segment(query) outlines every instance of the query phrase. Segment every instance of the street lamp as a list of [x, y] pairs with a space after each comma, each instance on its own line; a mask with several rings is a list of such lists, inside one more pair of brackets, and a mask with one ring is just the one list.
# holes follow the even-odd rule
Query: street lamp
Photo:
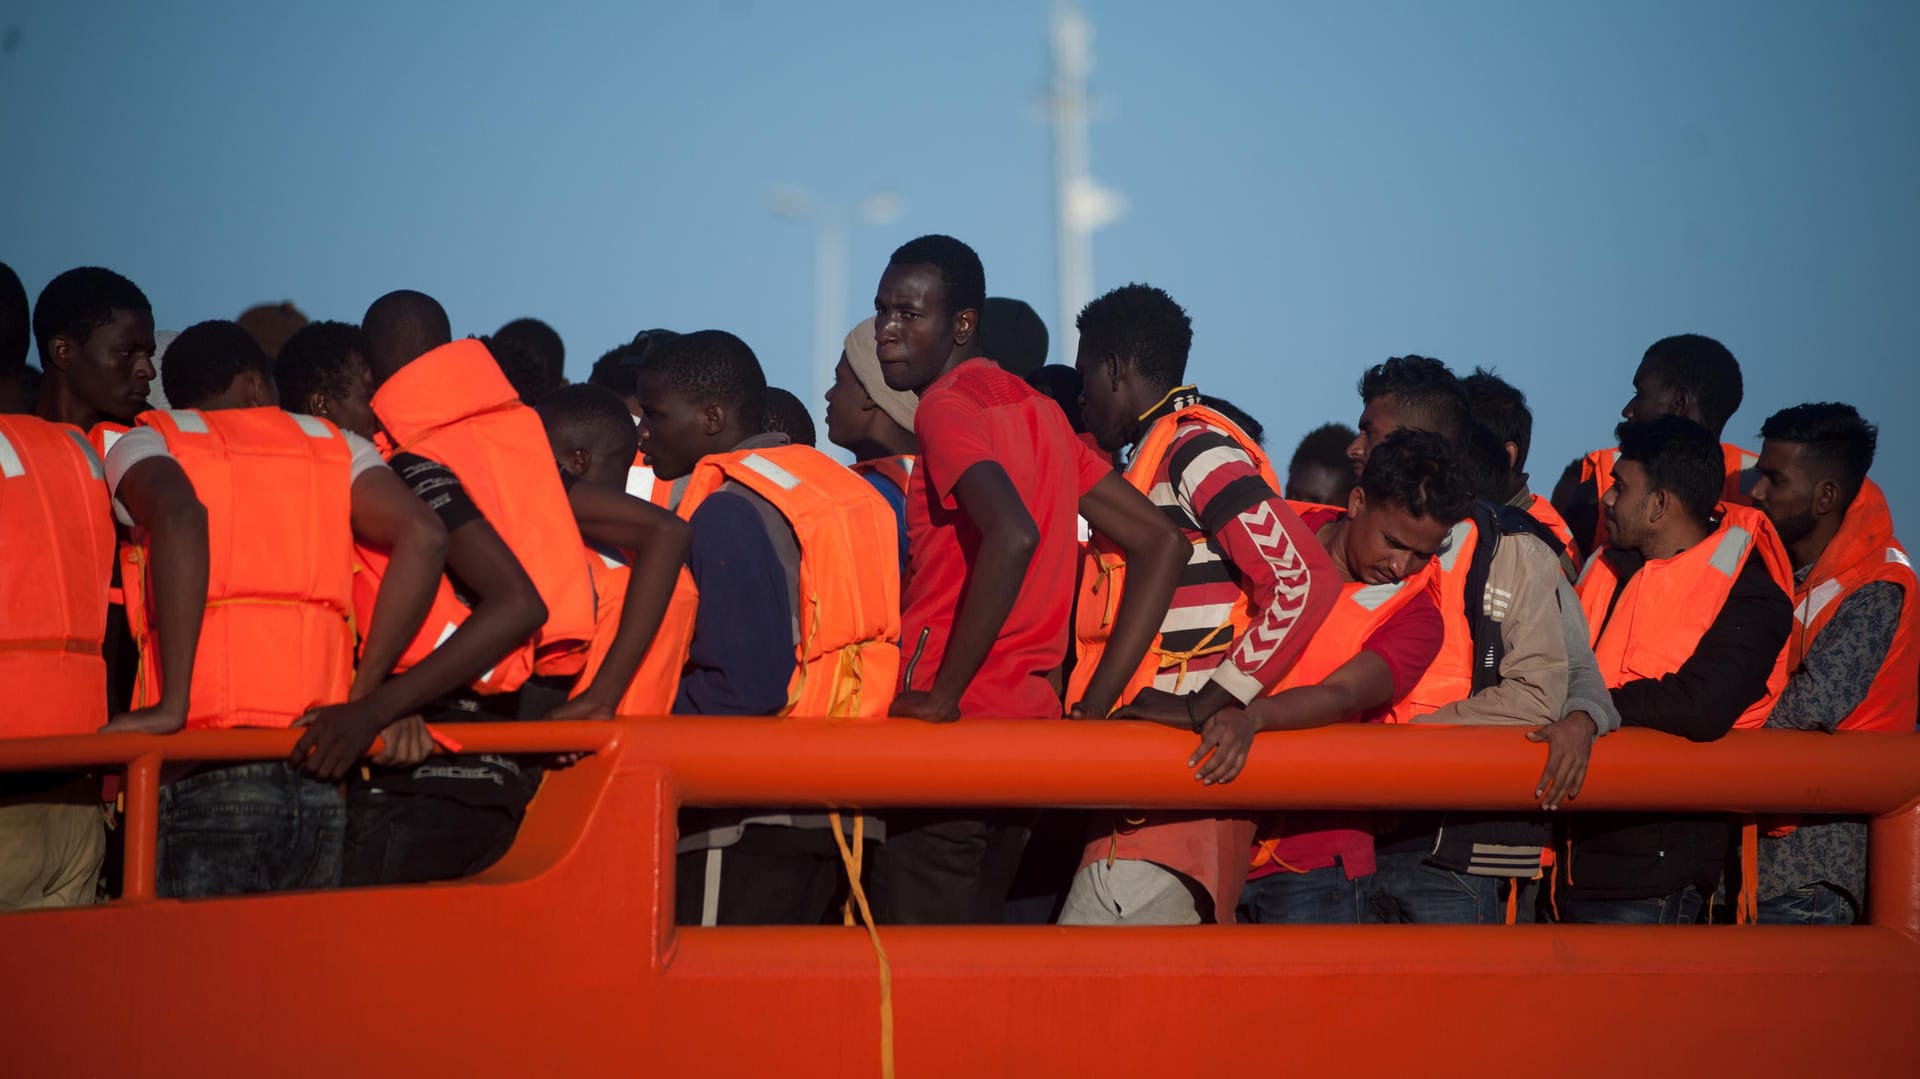
[[902, 212], [902, 201], [896, 193], [884, 189], [868, 195], [850, 208], [816, 202], [806, 191], [791, 187], [775, 188], [770, 199], [773, 214], [788, 220], [813, 223], [815, 230], [815, 318], [812, 366], [814, 374], [813, 402], [819, 402], [830, 387], [846, 329], [848, 261], [848, 234], [852, 225], [884, 226], [898, 219]]

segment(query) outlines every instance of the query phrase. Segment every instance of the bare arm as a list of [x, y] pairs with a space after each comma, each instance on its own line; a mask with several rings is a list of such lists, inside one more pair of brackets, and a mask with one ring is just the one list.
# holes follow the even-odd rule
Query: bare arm
[[349, 699], [358, 700], [367, 696], [384, 681], [428, 614], [444, 570], [447, 540], [445, 528], [431, 510], [389, 468], [370, 468], [354, 480], [351, 491], [352, 530], [359, 540], [389, 552], [389, 563], [364, 635], [365, 643]]
[[1254, 735], [1263, 731], [1307, 729], [1357, 717], [1392, 700], [1394, 689], [1392, 671], [1383, 657], [1365, 649], [1317, 684], [1292, 688], [1269, 697], [1259, 697], [1245, 707], [1229, 706], [1212, 715], [1201, 728], [1201, 741], [1187, 763], [1196, 769], [1195, 778], [1204, 784], [1231, 782], [1244, 767]]
[[207, 599], [210, 559], [206, 512], [185, 472], [171, 457], [152, 457], [135, 464], [122, 479], [115, 493], [134, 520], [150, 534], [150, 577], [154, 615], [153, 631], [158, 637], [160, 700], [113, 718], [104, 730], [170, 733], [185, 726], [194, 662]]
[[667, 608], [691, 540], [691, 527], [672, 513], [622, 492], [578, 482], [569, 492], [569, 500], [582, 535], [587, 541], [634, 552], [618, 628], [605, 659], [591, 684], [573, 700], [556, 710], [555, 717], [611, 717], [651, 644]]
[[989, 653], [1016, 602], [1039, 541], [1038, 529], [1006, 471], [994, 461], [979, 461], [968, 468], [954, 485], [954, 499], [980, 532], [981, 541], [960, 600], [952, 631], [930, 691], [924, 695], [903, 693], [895, 699], [894, 714], [936, 720], [958, 718], [960, 698]]
[[1096, 530], [1121, 546], [1127, 560], [1127, 577], [1111, 636], [1081, 701], [1071, 702], [1074, 715], [1105, 716], [1112, 710], [1128, 678], [1158, 634], [1191, 547], [1164, 514], [1116, 473], [1103, 476], [1080, 500], [1080, 512]]

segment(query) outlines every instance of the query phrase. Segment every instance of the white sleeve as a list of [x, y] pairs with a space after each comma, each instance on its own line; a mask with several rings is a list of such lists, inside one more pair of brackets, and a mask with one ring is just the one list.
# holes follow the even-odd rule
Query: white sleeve
[[118, 436], [105, 457], [104, 464], [106, 480], [116, 519], [131, 528], [135, 523], [117, 496], [118, 486], [128, 471], [141, 462], [156, 457], [172, 457], [163, 437], [157, 430], [149, 427], [136, 427]]
[[340, 433], [345, 440], [351, 452], [350, 475], [350, 484], [372, 468], [388, 468], [387, 463], [371, 441], [351, 432], [341, 430]]

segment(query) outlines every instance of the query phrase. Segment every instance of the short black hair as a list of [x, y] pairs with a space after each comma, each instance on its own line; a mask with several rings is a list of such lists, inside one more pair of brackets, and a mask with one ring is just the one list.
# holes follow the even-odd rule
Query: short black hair
[[1462, 444], [1468, 433], [1468, 404], [1458, 380], [1441, 360], [1410, 354], [1391, 358], [1369, 369], [1362, 377], [1359, 388], [1363, 401], [1369, 403], [1380, 397], [1389, 396], [1397, 398], [1404, 413], [1400, 423], [1437, 433], [1456, 445]]
[[1477, 498], [1497, 504], [1506, 502], [1512, 492], [1512, 475], [1505, 449], [1505, 440], [1487, 425], [1476, 422], [1471, 424], [1468, 435], [1460, 450], [1462, 474]]
[[748, 431], [758, 430], [766, 412], [767, 385], [762, 367], [750, 347], [737, 336], [722, 330], [704, 330], [675, 336], [652, 349], [646, 357], [643, 374], [663, 378], [667, 385], [696, 405], [719, 403], [735, 413]]
[[613, 391], [589, 382], [560, 386], [545, 394], [534, 406], [557, 452], [578, 447], [605, 453], [618, 460], [631, 461], [638, 451], [638, 430], [625, 404]]
[[1816, 463], [1827, 474], [1842, 481], [1843, 504], [1851, 504], [1867, 476], [1877, 449], [1877, 426], [1865, 420], [1853, 406], [1844, 403], [1828, 402], [1796, 405], [1776, 412], [1765, 421], [1760, 432], [1763, 439], [1798, 444], [1803, 458]]
[[97, 267], [80, 267], [63, 272], [44, 287], [33, 309], [32, 324], [39, 356], [44, 366], [51, 362], [51, 341], [60, 335], [82, 342], [97, 328], [111, 322], [115, 309], [151, 313], [151, 305], [144, 293], [129, 279], [113, 271]]
[[1372, 449], [1357, 484], [1366, 494], [1368, 505], [1397, 505], [1413, 516], [1433, 520], [1451, 526], [1469, 515], [1475, 497], [1465, 478], [1454, 465], [1452, 444], [1436, 432], [1404, 427], [1393, 432]]
[[522, 402], [530, 407], [562, 383], [556, 378], [551, 378], [548, 366], [538, 353], [516, 338], [503, 339], [496, 337], [477, 337], [486, 347]]
[[1317, 465], [1334, 470], [1350, 472], [1352, 465], [1346, 451], [1357, 436], [1357, 431], [1338, 423], [1328, 423], [1314, 429], [1302, 438], [1290, 460], [1289, 471], [1308, 465]]
[[1696, 403], [1706, 426], [1718, 437], [1743, 400], [1743, 382], [1740, 367], [1730, 350], [1713, 338], [1697, 334], [1682, 334], [1662, 339], [1647, 349], [1642, 364], [1670, 388], [1686, 390]]
[[283, 410], [306, 414], [312, 394], [316, 392], [338, 397], [348, 392], [347, 380], [348, 362], [352, 355], [366, 356], [365, 336], [357, 325], [337, 321], [319, 321], [306, 324], [289, 337], [275, 359], [273, 369]]
[[0, 374], [18, 374], [24, 370], [32, 337], [31, 307], [24, 286], [16, 272], [4, 262], [0, 262]]
[[947, 235], [929, 234], [912, 240], [894, 250], [888, 266], [929, 264], [938, 269], [942, 282], [947, 317], [951, 318], [960, 311], [970, 309], [980, 313], [985, 306], [986, 298], [983, 266], [977, 254], [965, 243]]
[[679, 335], [672, 331], [663, 329], [641, 330], [629, 344], [624, 344], [606, 352], [595, 363], [586, 381], [606, 388], [622, 397], [633, 397], [637, 392], [637, 381], [647, 355], [658, 344]]
[[1163, 389], [1182, 384], [1192, 341], [1191, 319], [1183, 308], [1163, 289], [1138, 283], [1121, 286], [1088, 303], [1075, 319], [1083, 347], [1091, 347], [1099, 354], [1112, 354], [1131, 361], [1151, 384]]
[[1083, 389], [1083, 381], [1076, 368], [1063, 365], [1045, 365], [1030, 373], [1025, 380], [1030, 386], [1053, 401], [1060, 407], [1073, 431], [1080, 433], [1085, 431], [1080, 400]]
[[810, 446], [817, 446], [815, 426], [803, 402], [793, 392], [777, 387], [770, 387], [766, 390], [764, 424], [764, 431], [786, 434], [792, 443]]
[[394, 290], [375, 300], [363, 316], [361, 324], [367, 339], [367, 360], [376, 380], [382, 382], [407, 364], [434, 349], [451, 342], [450, 322], [443, 306], [430, 296], [414, 290]]
[[171, 406], [177, 409], [200, 408], [210, 399], [226, 391], [241, 374], [256, 371], [271, 379], [274, 374], [273, 362], [250, 334], [236, 322], [228, 320], [210, 320], [198, 323], [180, 332], [167, 348], [161, 373], [163, 389]]
[[1201, 394], [1199, 399], [1201, 404], [1220, 413], [1235, 424], [1259, 447], [1264, 448], [1265, 442], [1265, 434], [1264, 425], [1251, 415], [1227, 399], [1211, 395]]
[[505, 342], [522, 349], [534, 356], [543, 367], [542, 384], [555, 388], [565, 382], [564, 368], [565, 348], [560, 335], [548, 324], [536, 318], [524, 317], [510, 321], [499, 328], [491, 337], [495, 343]]
[[1512, 442], [1517, 449], [1511, 468], [1514, 473], [1524, 471], [1529, 452], [1533, 417], [1523, 392], [1491, 371], [1476, 367], [1473, 373], [1459, 381], [1466, 398], [1471, 421], [1488, 429], [1501, 443]]
[[1638, 462], [1646, 472], [1650, 489], [1667, 491], [1701, 526], [1710, 524], [1726, 483], [1725, 459], [1716, 433], [1686, 417], [1667, 415], [1640, 422], [1623, 422], [1616, 427], [1620, 460]]
[[1021, 300], [1002, 297], [988, 297], [980, 314], [975, 340], [978, 351], [1008, 372], [1024, 378], [1046, 363], [1051, 340], [1046, 325], [1030, 305]]

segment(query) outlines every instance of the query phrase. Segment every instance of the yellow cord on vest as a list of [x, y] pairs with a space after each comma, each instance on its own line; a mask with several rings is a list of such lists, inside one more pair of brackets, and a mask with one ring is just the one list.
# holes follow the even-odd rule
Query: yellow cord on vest
[[1137, 416], [1136, 421], [1143, 421], [1176, 396], [1184, 392], [1189, 393], [1197, 391], [1195, 385], [1189, 384], [1172, 388], [1152, 406]]
[[830, 826], [849, 876], [851, 898], [857, 905], [876, 956], [880, 987], [880, 1047], [882, 1079], [894, 1079], [894, 1023], [892, 999], [892, 981], [890, 964], [871, 914], [869, 903], [860, 881], [859, 862], [842, 832], [840, 814], [836, 811], [829, 811]]

